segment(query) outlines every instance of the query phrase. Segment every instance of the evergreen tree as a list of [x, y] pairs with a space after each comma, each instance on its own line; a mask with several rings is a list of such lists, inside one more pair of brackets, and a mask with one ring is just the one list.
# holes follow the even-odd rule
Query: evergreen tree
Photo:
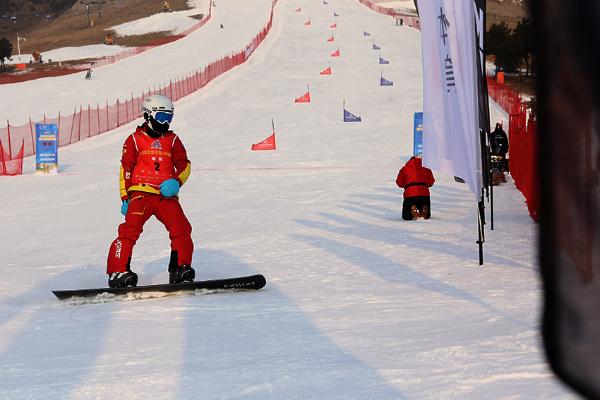
[[518, 43], [521, 62], [525, 64], [526, 68], [526, 74], [527, 76], [535, 72], [535, 63], [534, 40], [534, 35], [530, 20], [527, 18], [523, 18], [521, 22], [519, 22], [514, 30], [513, 35], [517, 44]]
[[500, 47], [510, 38], [511, 34], [511, 30], [505, 22], [502, 22], [498, 24], [492, 24], [486, 34], [485, 39], [485, 46], [486, 54], [491, 55], [496, 55]]
[[0, 63], [2, 71], [4, 71], [5, 67], [5, 60], [6, 58], [10, 58], [12, 55], [12, 44], [9, 40], [4, 37], [0, 37]]
[[521, 51], [515, 35], [505, 22], [501, 22], [500, 24], [493, 24], [488, 31], [485, 38], [485, 44], [486, 54], [495, 55], [496, 59], [496, 66], [507, 72], [514, 72], [518, 70], [521, 59]]

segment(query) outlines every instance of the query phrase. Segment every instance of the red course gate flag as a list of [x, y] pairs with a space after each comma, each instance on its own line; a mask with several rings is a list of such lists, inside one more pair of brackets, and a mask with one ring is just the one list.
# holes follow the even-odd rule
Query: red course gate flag
[[311, 101], [310, 94], [310, 90], [308, 84], [307, 87], [307, 92], [303, 95], [297, 98], [295, 98], [294, 103], [307, 103]]
[[327, 68], [320, 72], [320, 75], [331, 75], [332, 73], [331, 67], [327, 67]]
[[261, 142], [254, 144], [251, 146], [251, 150], [255, 151], [258, 150], [276, 150], [275, 132], [274, 129], [274, 122], [272, 119], [272, 135], [271, 135]]

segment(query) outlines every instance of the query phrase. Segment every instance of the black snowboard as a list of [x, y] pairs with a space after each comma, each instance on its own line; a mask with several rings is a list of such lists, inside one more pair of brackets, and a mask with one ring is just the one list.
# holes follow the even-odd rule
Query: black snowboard
[[133, 287], [117, 288], [100, 288], [90, 289], [58, 290], [53, 292], [58, 299], [63, 300], [74, 298], [89, 298], [106, 293], [118, 296], [122, 296], [131, 294], [155, 292], [162, 293], [171, 293], [183, 291], [206, 290], [228, 291], [251, 290], [257, 290], [263, 288], [266, 284], [266, 279], [262, 274], [242, 277], [212, 280], [197, 281], [193, 282], [177, 284], [159, 284]]

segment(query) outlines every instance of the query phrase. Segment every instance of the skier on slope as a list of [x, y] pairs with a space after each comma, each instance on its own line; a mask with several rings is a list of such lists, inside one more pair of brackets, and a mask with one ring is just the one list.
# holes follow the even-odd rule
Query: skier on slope
[[182, 209], [178, 199], [179, 190], [189, 177], [191, 167], [182, 141], [169, 127], [174, 114], [174, 105], [168, 97], [160, 95], [153, 95], [145, 99], [142, 110], [145, 121], [134, 133], [127, 137], [122, 150], [120, 177], [121, 212], [125, 217], [125, 221], [118, 227], [118, 236], [110, 246], [107, 262], [108, 286], [113, 287], [137, 286], [138, 275], [131, 271], [130, 265], [133, 248], [141, 233], [145, 222], [153, 215], [166, 226], [171, 242], [171, 252], [169, 266], [169, 283], [173, 284], [194, 281], [195, 271], [191, 266], [193, 249], [191, 234], [192, 228]]
[[420, 156], [412, 156], [400, 170], [397, 176], [396, 183], [399, 187], [404, 189], [403, 198], [404, 196], [402, 216], [403, 220], [415, 220], [419, 218], [429, 219], [431, 215], [430, 194], [429, 187], [433, 186], [435, 180], [431, 170], [422, 166], [422, 161]]

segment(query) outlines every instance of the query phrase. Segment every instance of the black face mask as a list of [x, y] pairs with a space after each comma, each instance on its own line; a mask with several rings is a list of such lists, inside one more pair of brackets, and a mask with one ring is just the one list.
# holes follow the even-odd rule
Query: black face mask
[[169, 125], [168, 123], [162, 124], [158, 122], [151, 116], [149, 116], [148, 120], [148, 124], [150, 132], [147, 132], [152, 136], [159, 136], [165, 133], [169, 130]]

